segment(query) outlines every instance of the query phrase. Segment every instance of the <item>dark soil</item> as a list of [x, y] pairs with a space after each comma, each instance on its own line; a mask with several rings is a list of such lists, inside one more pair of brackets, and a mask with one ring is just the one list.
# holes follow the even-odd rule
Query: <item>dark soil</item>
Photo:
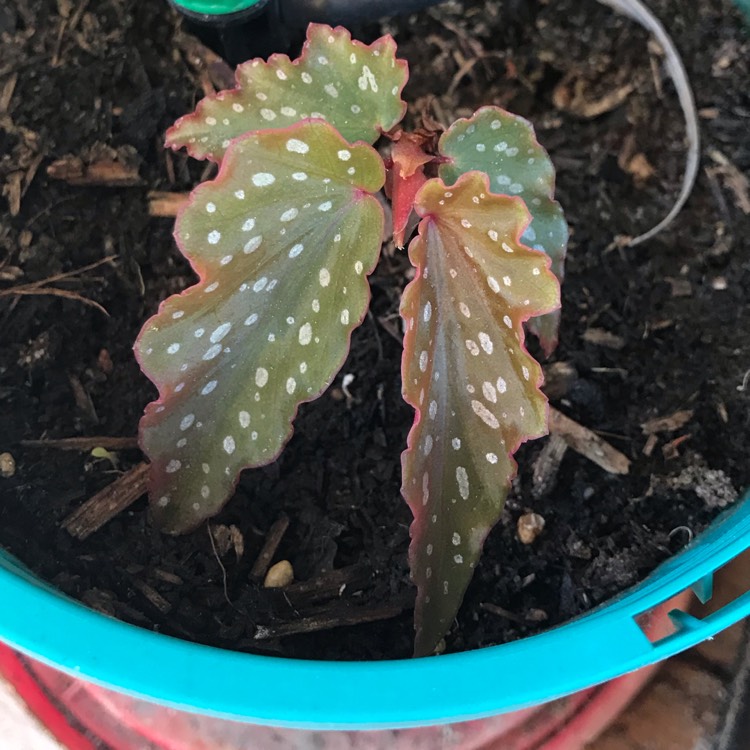
[[[207, 644], [305, 657], [375, 658], [408, 656], [412, 637], [410, 610], [385, 621], [268, 641], [255, 641], [256, 626], [292, 622], [316, 612], [353, 613], [408, 597], [407, 545], [410, 515], [399, 495], [399, 458], [412, 414], [400, 399], [399, 346], [380, 319], [393, 320], [408, 266], [402, 253], [386, 254], [372, 280], [373, 314], [358, 331], [343, 372], [356, 376], [345, 398], [339, 377], [326, 395], [301, 410], [294, 439], [275, 465], [244, 474], [236, 496], [210, 526], [237, 526], [245, 546], [239, 561], [232, 548], [218, 559], [206, 526], [183, 538], [165, 537], [150, 526], [143, 499], [82, 543], [59, 527], [65, 516], [141, 458], [137, 450], [119, 452], [116, 464], [89, 454], [22, 446], [21, 440], [94, 435], [135, 436], [140, 413], [155, 392], [136, 366], [130, 347], [141, 325], [164, 297], [192, 283], [190, 272], [173, 245], [170, 220], [149, 217], [148, 190], [186, 191], [200, 180], [205, 166], [162, 150], [163, 131], [201, 97], [200, 75], [175, 37], [179, 22], [164, 2], [18, 0], [0, 9], [0, 180], [8, 203], [0, 203], [0, 293], [115, 255], [114, 261], [55, 285], [101, 303], [109, 314], [60, 296], [0, 296], [0, 449], [16, 457], [16, 474], [0, 481], [0, 544], [65, 592], [121, 619]], [[614, 476], [569, 450], [552, 489], [538, 500], [531, 493], [531, 467], [545, 439], [520, 450], [521, 473], [445, 645], [453, 651], [506, 641], [563, 622], [633, 584], [681, 547], [749, 483], [750, 227], [747, 179], [750, 168], [750, 42], [728, 0], [653, 0], [649, 3], [670, 28], [687, 64], [701, 113], [703, 169], [688, 206], [669, 230], [636, 249], [616, 249], [613, 237], [645, 231], [665, 213], [680, 184], [685, 134], [672, 86], [661, 72], [661, 59], [642, 31], [592, 0], [508, 1], [444, 6], [389, 26], [411, 66], [410, 119], [426, 110], [444, 123], [494, 102], [530, 118], [559, 169], [559, 194], [572, 228], [560, 346], [552, 360], [573, 364], [578, 375], [555, 406], [600, 434], [634, 461], [629, 476]], [[276, 559], [290, 559], [299, 581], [356, 563], [364, 567], [337, 600], [325, 602], [288, 598], [250, 582], [248, 575], [271, 524], [283, 512], [291, 519]], [[48, 177], [47, 165], [67, 155], [89, 158], [106, 145], [139, 171], [141, 183], [131, 187], [77, 187]], [[641, 423], [679, 410], [694, 411], [686, 426], [660, 435], [649, 457]], [[528, 508], [544, 516], [547, 528], [534, 544], [525, 547], [516, 539], [516, 519]], [[629, 85], [634, 90], [594, 119], [582, 119], [581, 108]], [[483, 602], [503, 607], [511, 618], [484, 609]], [[592, 328], [615, 336], [595, 344]]]

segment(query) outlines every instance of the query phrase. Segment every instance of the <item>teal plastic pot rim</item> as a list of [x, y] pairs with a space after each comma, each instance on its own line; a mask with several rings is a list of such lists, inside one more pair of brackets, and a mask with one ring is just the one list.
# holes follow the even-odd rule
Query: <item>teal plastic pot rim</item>
[[374, 729], [422, 726], [482, 718], [535, 705], [590, 687], [666, 658], [711, 637], [750, 613], [750, 591], [702, 621], [678, 611], [671, 614], [677, 632], [652, 645], [634, 619], [692, 586], [703, 599], [710, 595], [711, 574], [750, 546], [750, 497], [746, 499], [718, 520], [687, 549], [658, 568], [646, 581], [579, 619], [533, 637], [472, 652], [419, 659], [376, 662], [316, 662], [246, 654], [198, 645], [138, 628], [97, 613], [61, 595], [21, 569], [10, 557], [0, 555], [0, 640], [49, 665], [102, 686], [179, 709], [253, 723], [305, 729]]

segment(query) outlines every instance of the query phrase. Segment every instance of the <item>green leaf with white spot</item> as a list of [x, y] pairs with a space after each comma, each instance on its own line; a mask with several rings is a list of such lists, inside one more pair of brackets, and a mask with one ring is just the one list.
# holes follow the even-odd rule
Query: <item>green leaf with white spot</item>
[[[464, 173], [475, 170], [487, 173], [492, 193], [521, 197], [529, 210], [533, 219], [522, 237], [523, 242], [534, 249], [544, 251], [552, 259], [552, 270], [562, 283], [564, 273], [564, 262], [568, 238], [568, 230], [561, 207], [554, 199], [555, 170], [549, 157], [536, 139], [532, 125], [524, 119], [496, 107], [485, 107], [478, 110], [471, 118], [458, 120], [440, 138], [438, 149], [449, 160], [439, 167], [439, 176], [448, 184], [452, 184]], [[554, 350], [558, 340], [559, 311], [531, 320], [529, 327], [540, 339], [547, 354]]]
[[525, 247], [520, 240], [530, 217], [521, 199], [491, 194], [486, 174], [470, 171], [449, 188], [438, 178], [428, 181], [417, 196], [415, 209], [422, 218], [418, 234], [408, 249], [418, 274], [404, 292], [401, 310], [405, 333], [402, 370], [404, 397], [417, 413], [402, 460], [402, 492], [414, 515], [409, 553], [412, 576], [418, 588], [415, 615], [417, 656], [431, 653], [454, 619], [488, 533], [499, 518], [516, 465], [512, 457], [520, 443], [547, 433], [547, 401], [539, 389], [543, 371], [525, 349], [523, 323], [530, 317], [559, 308], [559, 286], [545, 254]]
[[384, 216], [375, 194], [384, 184], [384, 167], [378, 154], [367, 144], [348, 145], [330, 124], [311, 120], [285, 129], [252, 133], [231, 143], [216, 179], [198, 186], [177, 220], [176, 239], [201, 279], [198, 284], [168, 299], [143, 328], [135, 347], [142, 370], [158, 387], [159, 399], [148, 406], [141, 422], [141, 446], [151, 460], [150, 491], [153, 512], [159, 526], [172, 533], [186, 532], [219, 510], [231, 494], [240, 470], [266, 464], [275, 459], [290, 436], [298, 404], [315, 399], [329, 384], [345, 359], [352, 330], [362, 322], [369, 300], [367, 276], [375, 266], [380, 251]]
[[407, 63], [396, 58], [396, 44], [390, 36], [383, 37], [369, 45], [353, 40], [346, 29], [311, 23], [300, 58], [292, 62], [286, 55], [272, 55], [267, 62], [256, 59], [240, 65], [236, 73], [237, 88], [204, 98], [192, 114], [182, 117], [167, 133], [167, 145], [176, 149], [185, 146], [192, 157], [219, 162], [232, 139], [254, 130], [284, 128], [307, 118], [326, 119], [350, 142], [362, 140], [373, 144], [382, 131], [388, 131], [402, 119], [407, 107], [400, 95], [408, 77]]

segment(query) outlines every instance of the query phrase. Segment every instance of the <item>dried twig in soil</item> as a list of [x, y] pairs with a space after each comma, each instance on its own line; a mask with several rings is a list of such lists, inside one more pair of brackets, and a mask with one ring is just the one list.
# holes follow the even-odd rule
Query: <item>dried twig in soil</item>
[[691, 410], [681, 410], [667, 416], [654, 418], [641, 424], [641, 430], [644, 435], [651, 435], [662, 432], [670, 432], [678, 430], [687, 424], [692, 418], [695, 413]]
[[[175, 35], [175, 44], [184, 54], [187, 62], [200, 77], [205, 73], [208, 79], [204, 84], [204, 91], [205, 95], [213, 94], [218, 90], [234, 88], [235, 82], [234, 71], [221, 57], [200, 42], [192, 35], [179, 32]], [[210, 85], [209, 91], [206, 86]]]
[[149, 207], [149, 215], [154, 217], [175, 218], [179, 210], [186, 204], [189, 197], [189, 193], [177, 192], [151, 191], [148, 193]]
[[42, 296], [46, 295], [57, 296], [75, 300], [87, 305], [92, 306], [109, 316], [107, 310], [97, 302], [72, 291], [49, 286], [53, 283], [73, 278], [114, 260], [117, 256], [109, 256], [75, 270], [54, 275], [42, 280], [0, 290], [0, 297], [9, 296]]
[[148, 462], [142, 462], [121, 476], [87, 501], [71, 514], [62, 522], [62, 526], [73, 536], [80, 540], [84, 540], [121, 512], [128, 507], [146, 492], [149, 467]]
[[530, 609], [524, 616], [518, 615], [504, 608], [489, 602], [483, 602], [478, 606], [482, 609], [493, 614], [507, 619], [520, 624], [531, 623], [536, 623], [545, 621], [548, 617], [545, 611], [538, 609]]
[[402, 596], [393, 602], [371, 606], [354, 605], [348, 602], [337, 601], [329, 606], [322, 608], [314, 615], [294, 621], [284, 623], [264, 625], [258, 625], [254, 636], [255, 640], [264, 640], [320, 631], [346, 626], [350, 626], [387, 619], [397, 616], [407, 609], [412, 608], [414, 595], [410, 592], [407, 596]]
[[144, 582], [133, 576], [132, 582], [133, 586], [140, 591], [143, 595], [160, 613], [164, 615], [168, 614], [172, 607], [171, 603], [163, 597], [160, 593]]
[[655, 448], [658, 443], [658, 439], [656, 435], [652, 433], [648, 437], [646, 441], [642, 450], [643, 455], [649, 457], [652, 455]]
[[95, 301], [74, 292], [69, 291], [52, 287], [48, 288], [43, 287], [30, 289], [25, 285], [10, 289], [0, 290], [0, 297], [5, 296], [56, 296], [81, 302], [83, 304], [94, 307], [109, 317], [108, 311], [101, 305]]
[[504, 608], [489, 602], [480, 602], [479, 608], [490, 613], [504, 618], [516, 623], [525, 623], [525, 618], [510, 611]]
[[11, 75], [6, 81], [0, 93], [0, 115], [5, 114], [9, 111], [9, 107], [14, 93], [18, 78], [18, 73], [16, 72]]
[[708, 154], [717, 165], [717, 167], [707, 170], [713, 174], [718, 174], [724, 177], [725, 182], [728, 188], [733, 192], [735, 199], [735, 204], [745, 215], [750, 215], [750, 181], [726, 156], [716, 149], [711, 149]]
[[76, 375], [72, 373], [68, 373], [68, 379], [73, 392], [76, 405], [79, 410], [90, 423], [99, 424], [99, 418], [90, 395]]
[[587, 329], [582, 335], [582, 339], [588, 343], [619, 351], [625, 347], [626, 343], [622, 337], [600, 328], [593, 327]]
[[283, 593], [285, 599], [297, 610], [303, 610], [311, 606], [334, 598], [338, 599], [344, 595], [353, 593], [363, 588], [373, 580], [373, 570], [364, 565], [354, 564], [322, 574], [310, 580], [292, 584], [284, 588]]
[[271, 525], [260, 553], [254, 563], [250, 573], [250, 578], [255, 581], [259, 582], [263, 580], [278, 547], [289, 525], [289, 518], [284, 513]]
[[560, 465], [568, 447], [566, 440], [559, 434], [551, 434], [536, 459], [533, 466], [531, 494], [537, 500], [548, 494], [554, 487], [557, 479], [557, 475]]
[[86, 452], [98, 448], [102, 448], [113, 451], [134, 449], [138, 447], [138, 440], [134, 437], [120, 437], [94, 436], [92, 437], [79, 437], [56, 439], [22, 440], [21, 445], [25, 447], [40, 448], [52, 448], [61, 450], [80, 451]]
[[89, 0], [81, 0], [75, 12], [71, 16], [70, 11], [70, 7], [66, 4], [58, 3], [58, 9], [62, 19], [60, 25], [50, 65], [53, 69], [58, 67], [62, 64], [63, 56], [62, 47], [66, 31], [70, 33], [74, 32], [88, 4]]
[[55, 161], [47, 167], [47, 173], [51, 178], [63, 181], [73, 186], [130, 187], [141, 185], [143, 181], [140, 177], [136, 166], [112, 159], [102, 158], [87, 164], [78, 156], [67, 156]]
[[629, 473], [630, 461], [624, 454], [614, 448], [589, 429], [576, 422], [550, 406], [549, 413], [549, 429], [551, 434], [556, 434], [562, 437], [570, 448], [583, 455], [610, 473], [623, 475]]
[[477, 63], [488, 58], [495, 58], [504, 59], [506, 55], [505, 52], [497, 51], [483, 51], [481, 54], [471, 58], [463, 63], [453, 77], [445, 96], [449, 98], [454, 95], [463, 78], [470, 73]]
[[584, 119], [594, 119], [620, 106], [634, 90], [633, 84], [628, 83], [615, 89], [596, 99], [590, 99], [586, 97], [577, 72], [571, 72], [560, 81], [553, 91], [553, 103], [559, 109], [573, 114]]

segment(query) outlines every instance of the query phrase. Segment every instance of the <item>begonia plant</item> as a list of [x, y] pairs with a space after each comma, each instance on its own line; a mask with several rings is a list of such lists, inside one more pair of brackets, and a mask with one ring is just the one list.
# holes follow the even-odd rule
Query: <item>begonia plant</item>
[[[163, 302], [137, 338], [136, 353], [143, 371], [158, 386], [159, 399], [147, 407], [141, 423], [141, 445], [151, 461], [149, 496], [157, 525], [171, 533], [185, 533], [219, 511], [230, 498], [241, 470], [272, 463], [289, 439], [299, 404], [318, 398], [332, 382], [347, 356], [352, 331], [364, 320], [370, 297], [367, 277], [376, 267], [384, 238], [384, 208], [376, 195], [385, 187], [391, 202], [396, 245], [417, 224], [408, 252], [417, 273], [403, 293], [403, 396], [416, 412], [402, 460], [402, 493], [413, 514], [409, 559], [417, 593], [415, 609], [416, 655], [431, 654], [455, 617], [488, 533], [499, 518], [516, 466], [513, 455], [521, 443], [547, 432], [547, 402], [540, 390], [543, 371], [524, 346], [524, 324], [537, 335], [547, 353], [555, 347], [567, 226], [554, 196], [554, 168], [527, 121], [490, 105], [439, 133], [424, 128], [406, 134], [399, 125], [407, 109], [400, 95], [409, 75], [390, 36], [364, 46], [344, 29], [312, 24], [299, 59], [278, 55], [238, 66], [236, 88], [207, 97], [168, 131], [167, 145], [219, 164], [218, 176], [196, 187], [176, 221], [175, 240], [200, 278], [197, 284]], [[372, 145], [378, 140], [391, 146], [385, 159]]]

